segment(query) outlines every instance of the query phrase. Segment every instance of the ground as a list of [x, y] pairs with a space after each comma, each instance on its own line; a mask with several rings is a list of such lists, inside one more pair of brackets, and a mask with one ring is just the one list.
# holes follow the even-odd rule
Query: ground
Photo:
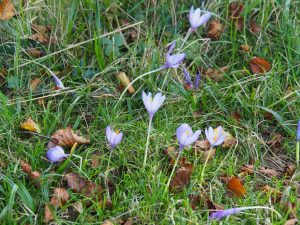
[[[51, 207], [53, 219], [57, 224], [101, 224], [108, 219], [117, 225], [129, 219], [135, 224], [216, 224], [220, 222], [209, 219], [208, 200], [227, 208], [246, 206], [267, 206], [279, 212], [282, 218], [268, 210], [249, 210], [222, 220], [223, 224], [283, 224], [294, 217], [291, 212], [299, 215], [299, 169], [290, 173], [286, 168], [296, 166], [296, 128], [300, 115], [300, 73], [299, 69], [300, 55], [300, 1], [265, 0], [244, 1], [242, 30], [238, 31], [230, 18], [229, 1], [152, 1], [116, 0], [92, 1], [88, 0], [64, 1], [12, 1], [16, 12], [12, 18], [0, 21], [0, 117], [1, 121], [0, 132], [0, 224], [42, 224], [45, 219], [44, 211], [56, 187], [65, 188], [70, 197], [63, 206]], [[177, 149], [176, 128], [183, 123], [189, 124], [193, 130], [201, 129], [200, 141], [205, 139], [204, 128], [221, 126], [236, 139], [237, 143], [229, 148], [217, 147], [215, 156], [209, 161], [202, 177], [204, 164], [198, 149], [192, 146], [184, 149], [182, 155], [194, 166], [188, 183], [180, 193], [169, 191], [164, 195], [165, 186], [170, 175], [170, 163], [163, 151], [172, 145]], [[207, 38], [207, 26], [201, 26], [191, 35], [181, 50], [186, 53], [186, 59], [178, 69], [168, 69], [142, 77], [133, 84], [134, 94], [127, 93], [120, 99], [123, 90], [116, 76], [117, 72], [123, 72], [132, 80], [147, 72], [159, 68], [164, 64], [168, 44], [177, 39], [175, 52], [179, 50], [189, 26], [188, 13], [192, 5], [213, 12], [212, 20], [217, 20], [225, 26], [219, 39]], [[71, 156], [66, 163], [50, 164], [45, 157], [50, 136], [56, 131], [70, 126], [77, 134], [90, 138], [90, 144], [79, 145], [73, 154], [81, 157]], [[113, 191], [111, 195], [112, 207], [107, 207], [105, 190], [100, 199], [76, 192], [66, 183], [65, 174], [75, 172], [85, 179], [105, 188], [105, 174], [109, 177]], [[142, 91], [161, 92], [167, 97], [163, 106], [155, 115], [152, 125], [147, 166], [143, 168], [143, 162], [148, 126], [148, 114], [142, 102]], [[109, 149], [105, 136], [105, 128], [107, 124], [123, 132], [123, 140], [114, 150], [108, 169]], [[241, 177], [246, 193], [239, 197], [229, 196], [224, 175]], [[194, 80], [198, 70], [202, 71], [198, 90], [186, 90], [182, 66], [186, 66]], [[264, 58], [272, 67], [260, 74], [253, 73], [249, 65], [254, 56]], [[39, 135], [26, 133], [20, 129], [20, 124], [30, 117], [42, 128]], [[21, 161], [30, 164], [33, 171], [38, 171], [40, 175], [37, 180], [30, 178], [22, 168]], [[66, 89], [56, 90], [50, 71], [60, 77]], [[243, 165], [255, 165], [254, 174], [241, 174]], [[190, 204], [192, 194], [200, 198], [194, 211]], [[218, 79], [209, 79], [208, 69], [217, 70]], [[253, 19], [262, 29], [254, 33], [250, 28]], [[264, 185], [282, 193], [274, 197], [274, 192], [261, 190]], [[275, 176], [260, 171], [264, 167], [276, 172]], [[83, 204], [80, 213], [74, 209], [74, 203]], [[32, 24], [40, 24], [46, 31], [34, 29]], [[248, 45], [250, 50], [242, 50], [240, 45]], [[34, 79], [39, 84], [33, 88]], [[219, 72], [226, 66], [224, 73]], [[69, 153], [70, 147], [64, 150]]]

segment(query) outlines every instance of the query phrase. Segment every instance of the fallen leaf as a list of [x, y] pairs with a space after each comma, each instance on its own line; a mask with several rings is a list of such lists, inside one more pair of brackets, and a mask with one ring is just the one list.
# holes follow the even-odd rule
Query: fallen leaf
[[289, 215], [290, 220], [291, 219], [295, 219], [299, 218], [297, 216], [297, 211], [296, 204], [291, 202], [287, 202], [285, 205]]
[[216, 151], [216, 149], [213, 149], [205, 151], [201, 150], [199, 150], [197, 151], [201, 154], [200, 158], [201, 156], [201, 161], [204, 162], [207, 160], [209, 161], [213, 159], [215, 155]]
[[201, 196], [199, 194], [195, 195], [191, 194], [193, 195], [189, 195], [189, 197], [190, 205], [193, 210], [195, 210], [197, 206], [199, 206], [201, 198]]
[[35, 91], [42, 81], [40, 78], [35, 78], [31, 80], [30, 83], [30, 87], [31, 91]]
[[224, 207], [221, 205], [217, 204], [213, 202], [209, 199], [207, 197], [206, 202], [206, 206], [209, 211], [209, 215], [210, 214], [214, 212], [221, 211], [219, 210], [224, 210]]
[[236, 30], [239, 31], [243, 30], [244, 26], [244, 18], [242, 17], [240, 18], [233, 19], [233, 21], [235, 25]]
[[210, 148], [210, 144], [208, 140], [207, 139], [205, 140], [200, 140], [196, 141], [194, 145], [194, 149], [197, 151], [201, 150], [208, 151]]
[[92, 158], [91, 165], [92, 168], [99, 168], [101, 161], [101, 155], [100, 153], [97, 153], [93, 154], [91, 158]]
[[296, 225], [298, 223], [298, 219], [290, 219], [286, 221], [284, 225]]
[[83, 205], [81, 201], [78, 201], [72, 204], [72, 205], [75, 210], [79, 213], [82, 213], [83, 211]]
[[[223, 67], [219, 70], [209, 68], [208, 70], [204, 70], [204, 73], [201, 73], [205, 76], [217, 82], [223, 79], [224, 77], [224, 73], [230, 69], [228, 68], [230, 67], [227, 66]], [[202, 67], [201, 69], [200, 67], [200, 71], [203, 71]]]
[[127, 75], [123, 72], [118, 72], [116, 75], [117, 78], [121, 83], [124, 88], [127, 88], [129, 85], [128, 92], [131, 94], [135, 93], [135, 90], [131, 84], [130, 86], [130, 81]]
[[237, 141], [229, 132], [225, 132], [225, 134], [226, 136], [222, 145], [222, 148], [231, 148], [235, 146], [237, 142]]
[[244, 164], [241, 168], [241, 172], [245, 172], [246, 174], [253, 175], [254, 173], [254, 165], [250, 164]]
[[264, 112], [263, 115], [264, 119], [267, 120], [271, 121], [275, 119], [274, 115], [272, 113], [268, 112]]
[[220, 21], [216, 20], [213, 20], [209, 22], [207, 30], [207, 37], [208, 37], [214, 40], [218, 40], [221, 36], [224, 30], [224, 26]]
[[237, 111], [233, 111], [232, 113], [231, 111], [231, 118], [235, 120], [235, 121], [239, 123], [242, 117], [241, 113]]
[[15, 10], [14, 6], [10, 0], [2, 0], [2, 2], [0, 4], [0, 20], [8, 20], [14, 16], [15, 14]]
[[127, 219], [125, 223], [122, 225], [132, 225], [133, 223], [132, 219], [128, 218], [130, 219]]
[[296, 165], [292, 164], [288, 164], [285, 169], [285, 173], [289, 176], [293, 176], [296, 170]]
[[273, 169], [265, 168], [266, 167], [261, 167], [259, 170], [259, 172], [269, 177], [274, 177], [278, 176], [278, 172]]
[[34, 186], [35, 184], [35, 187], [39, 188], [40, 186], [40, 182], [39, 184], [38, 180], [41, 176], [41, 174], [37, 171], [32, 171], [30, 164], [27, 163], [21, 160], [20, 165], [22, 170], [28, 175], [31, 180], [35, 181]]
[[83, 137], [78, 136], [69, 126], [68, 128], [59, 130], [54, 133], [51, 137], [54, 143], [57, 143], [57, 145], [65, 147], [72, 147], [75, 143], [80, 144], [89, 144], [90, 142], [90, 140]]
[[278, 190], [267, 185], [264, 185], [262, 188], [263, 191], [266, 192], [270, 193], [271, 195], [275, 195], [279, 197], [283, 196], [282, 195], [282, 192]]
[[36, 58], [40, 57], [44, 55], [44, 52], [43, 51], [36, 48], [30, 48], [25, 51], [31, 56]]
[[268, 146], [274, 150], [282, 150], [283, 148], [283, 142], [285, 138], [279, 133], [275, 133], [273, 134], [272, 135], [271, 140], [266, 143]]
[[52, 219], [53, 221], [53, 216], [48, 203], [47, 205], [46, 203], [44, 213], [44, 222], [47, 223], [51, 221]]
[[246, 52], [250, 52], [251, 48], [249, 45], [245, 44], [244, 44], [240, 46], [241, 49]]
[[114, 208], [113, 207], [113, 204], [111, 199], [109, 196], [105, 201], [105, 205], [104, 203], [105, 207], [105, 208], [110, 209]]
[[251, 32], [256, 33], [254, 34], [259, 34], [261, 32], [261, 28], [253, 19], [250, 23], [250, 28]]
[[260, 74], [265, 73], [271, 70], [271, 66], [269, 62], [264, 59], [260, 57], [253, 57], [249, 64], [250, 65], [250, 69], [253, 75], [254, 74]]
[[54, 195], [52, 197], [50, 201], [50, 205], [58, 207], [62, 207], [69, 199], [69, 195], [67, 191], [63, 188], [55, 188], [54, 191]]
[[246, 194], [246, 190], [242, 183], [240, 179], [234, 176], [228, 178], [228, 182], [226, 187], [228, 191], [229, 196], [244, 197]]
[[103, 221], [105, 222], [101, 224], [103, 225], [114, 225], [111, 221], [107, 220], [105, 221]]
[[101, 194], [103, 190], [101, 186], [96, 184], [81, 177], [77, 173], [73, 172], [72, 172], [65, 175], [65, 179], [67, 180], [68, 187], [72, 189], [75, 192], [80, 193], [88, 197], [95, 196], [99, 201], [101, 198]]
[[20, 126], [20, 128], [24, 130], [33, 132], [40, 133], [40, 129], [38, 125], [29, 117], [29, 118], [24, 121]]
[[229, 5], [229, 14], [230, 18], [239, 18], [244, 8], [243, 3], [237, 2], [231, 2]]
[[29, 38], [42, 44], [47, 45], [52, 44], [56, 44], [57, 42], [57, 40], [52, 36], [51, 35], [51, 31], [52, 27], [49, 26], [47, 27], [32, 23], [31, 27], [36, 33], [30, 36]]
[[179, 192], [183, 190], [185, 186], [189, 183], [191, 174], [192, 174], [193, 168], [193, 166], [192, 165], [187, 163], [187, 164], [181, 167], [177, 170], [175, 175], [172, 179], [170, 185], [170, 189], [173, 191]]
[[46, 34], [52, 31], [52, 27], [51, 26], [47, 26], [39, 25], [35, 23], [33, 23], [32, 22], [31, 27], [35, 32], [40, 33], [45, 35]]

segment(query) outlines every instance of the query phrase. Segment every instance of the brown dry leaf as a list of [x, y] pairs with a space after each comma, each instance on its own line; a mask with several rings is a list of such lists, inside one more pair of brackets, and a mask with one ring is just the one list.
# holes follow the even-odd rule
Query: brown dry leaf
[[74, 172], [72, 172], [65, 175], [65, 179], [67, 180], [68, 186], [70, 188], [75, 192], [80, 193], [88, 197], [94, 196], [98, 198], [99, 201], [101, 198], [101, 194], [103, 190], [101, 186], [96, 184], [81, 177], [80, 176], [80, 175]]
[[261, 32], [261, 28], [253, 19], [250, 23], [250, 28], [251, 32], [256, 33], [254, 34], [259, 34]]
[[251, 47], [249, 45], [245, 44], [241, 45], [240, 47], [244, 52], [248, 52], [251, 51]]
[[46, 45], [50, 43], [50, 39], [42, 34], [41, 33], [38, 33], [31, 35], [29, 38], [42, 44], [45, 44]]
[[221, 205], [217, 204], [213, 202], [209, 199], [207, 198], [206, 202], [206, 206], [209, 211], [210, 214], [214, 212], [216, 212], [220, 210], [224, 210], [224, 207]]
[[293, 176], [294, 172], [295, 174], [296, 169], [296, 165], [292, 164], [288, 164], [285, 169], [285, 173], [289, 176]]
[[240, 18], [233, 19], [234, 24], [235, 22], [235, 27], [237, 31], [240, 31], [244, 29], [244, 18], [242, 17]]
[[228, 182], [226, 187], [228, 191], [228, 193], [230, 197], [234, 196], [239, 197], [244, 197], [246, 194], [246, 190], [242, 183], [240, 179], [234, 176], [233, 176], [229, 178], [228, 177]]
[[237, 111], [233, 111], [232, 113], [231, 111], [231, 118], [235, 120], [235, 121], [239, 123], [242, 117], [241, 113]]
[[36, 48], [30, 48], [25, 51], [31, 56], [36, 58], [40, 57], [44, 55], [44, 52], [43, 51]]
[[51, 26], [47, 26], [47, 27], [36, 24], [33, 23], [31, 26], [32, 28], [36, 33], [30, 36], [29, 38], [40, 43], [45, 45], [52, 44], [56, 44], [57, 42], [57, 40], [52, 36], [51, 35], [50, 37], [52, 28]]
[[290, 219], [286, 221], [284, 225], [296, 225], [298, 223], [298, 219]]
[[58, 207], [62, 207], [69, 199], [69, 195], [67, 191], [63, 188], [55, 188], [54, 190], [54, 194], [51, 199], [50, 204], [50, 205]]
[[201, 155], [201, 161], [204, 162], [207, 160], [209, 161], [213, 159], [215, 155], [216, 151], [216, 149], [212, 149], [207, 151], [198, 150]]
[[260, 74], [265, 73], [271, 70], [271, 66], [269, 62], [264, 59], [260, 57], [253, 57], [249, 64], [250, 65], [250, 69], [253, 75], [254, 74]]
[[101, 155], [100, 153], [96, 153], [92, 155], [91, 167], [94, 168], [98, 168], [100, 166], [101, 160]]
[[[32, 171], [30, 164], [27, 163], [21, 160], [20, 165], [23, 171], [28, 175], [31, 180], [36, 181], [41, 177], [41, 174], [37, 171]], [[34, 185], [38, 188], [40, 187], [40, 183], [38, 182], [37, 181]]]
[[103, 225], [114, 225], [111, 221], [107, 220], [105, 221], [103, 221], [105, 222], [101, 224]]
[[121, 82], [122, 85], [125, 89], [129, 84], [128, 92], [131, 94], [135, 93], [135, 90], [132, 85], [130, 85], [130, 81], [127, 75], [123, 72], [118, 72], [116, 75], [117, 79]]
[[201, 196], [199, 194], [195, 195], [191, 194], [193, 195], [189, 195], [190, 206], [194, 211], [198, 205], [199, 206], [201, 198]]
[[68, 128], [59, 130], [52, 134], [51, 138], [55, 140], [52, 141], [58, 144], [57, 145], [65, 147], [72, 147], [75, 143], [80, 144], [89, 144], [90, 142], [90, 140], [83, 137], [78, 136], [69, 126]]
[[51, 221], [52, 219], [53, 221], [53, 216], [48, 203], [47, 205], [46, 203], [44, 213], [44, 222], [47, 223]]
[[276, 170], [263, 167], [262, 166], [259, 170], [259, 172], [269, 177], [274, 177], [278, 176], [278, 172]]
[[208, 140], [200, 140], [202, 141], [198, 140], [200, 141], [196, 141], [194, 145], [194, 149], [197, 151], [201, 150], [208, 151], [210, 148], [210, 144]]
[[170, 189], [173, 191], [178, 191], [178, 192], [183, 190], [185, 186], [189, 183], [191, 174], [192, 174], [193, 168], [193, 167], [191, 164], [187, 163], [185, 165], [181, 167], [177, 170], [175, 175], [172, 179], [170, 185]]
[[291, 219], [295, 219], [299, 217], [297, 217], [297, 212], [296, 203], [287, 202], [285, 205], [287, 210], [289, 214], [289, 218]]
[[52, 31], [52, 27], [50, 26], [45, 26], [39, 25], [35, 23], [33, 23], [32, 22], [31, 27], [35, 32], [40, 33], [45, 35], [46, 34]]
[[248, 175], [253, 175], [254, 173], [254, 165], [250, 164], [244, 164], [241, 168], [241, 172], [246, 173]]
[[125, 223], [122, 225], [132, 225], [133, 223], [132, 219], [128, 218], [130, 219], [127, 219]]
[[15, 14], [15, 10], [14, 6], [10, 0], [2, 0], [2, 2], [0, 4], [0, 20], [8, 20], [14, 16]]
[[31, 91], [35, 91], [39, 85], [42, 81], [40, 78], [35, 78], [31, 80], [30, 83], [30, 87]]
[[24, 121], [20, 126], [20, 128], [24, 130], [33, 132], [40, 133], [40, 129], [38, 125], [29, 117], [29, 118]]
[[27, 163], [23, 161], [21, 161], [20, 164], [23, 171], [28, 174], [31, 173], [31, 169], [32, 171], [30, 164]]
[[229, 132], [225, 132], [226, 136], [222, 145], [222, 148], [231, 148], [236, 145], [237, 141]]
[[83, 211], [83, 205], [81, 201], [78, 201], [72, 204], [72, 205], [75, 210], [79, 213], [82, 213]]
[[264, 119], [267, 120], [271, 121], [275, 119], [274, 115], [272, 113], [268, 112], [264, 112], [263, 115]]
[[209, 68], [209, 69], [203, 72], [204, 76], [206, 76], [211, 79], [217, 82], [223, 79], [224, 77], [224, 73], [230, 69], [228, 68], [230, 67], [227, 66], [223, 67], [219, 70]]
[[282, 150], [283, 148], [283, 142], [285, 138], [279, 133], [274, 133], [272, 136], [271, 140], [266, 143], [268, 146], [274, 150]]
[[264, 185], [262, 188], [262, 189], [264, 192], [268, 192], [272, 195], [276, 195], [276, 196], [280, 197], [282, 196], [282, 192], [278, 190], [267, 185]]
[[243, 3], [237, 2], [231, 2], [229, 5], [229, 13], [230, 18], [239, 18], [241, 13], [242, 13], [243, 9], [244, 8]]
[[209, 22], [207, 30], [207, 37], [208, 37], [214, 40], [218, 40], [222, 34], [224, 30], [224, 26], [220, 21], [216, 20], [213, 20]]

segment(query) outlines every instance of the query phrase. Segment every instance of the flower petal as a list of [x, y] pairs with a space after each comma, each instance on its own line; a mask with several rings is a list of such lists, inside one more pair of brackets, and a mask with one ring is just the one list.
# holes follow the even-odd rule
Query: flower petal
[[206, 23], [211, 17], [211, 13], [208, 12], [206, 13], [200, 17], [199, 17], [194, 26], [196, 27], [194, 28], [196, 28]]
[[112, 139], [111, 141], [112, 132], [113, 132], [110, 126], [107, 126], [106, 129], [106, 137], [108, 142], [111, 143]]
[[185, 142], [186, 147], [187, 146], [193, 144], [198, 138], [201, 133], [200, 129], [199, 131], [198, 129], [193, 135], [188, 137]]

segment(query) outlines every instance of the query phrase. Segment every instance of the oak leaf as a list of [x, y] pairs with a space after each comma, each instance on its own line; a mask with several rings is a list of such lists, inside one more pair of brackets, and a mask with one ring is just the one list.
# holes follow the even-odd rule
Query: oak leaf
[[59, 130], [52, 134], [51, 139], [52, 137], [52, 142], [53, 142], [60, 146], [67, 147], [72, 147], [75, 143], [80, 144], [89, 144], [90, 142], [90, 140], [83, 137], [79, 136], [69, 127], [68, 128]]

